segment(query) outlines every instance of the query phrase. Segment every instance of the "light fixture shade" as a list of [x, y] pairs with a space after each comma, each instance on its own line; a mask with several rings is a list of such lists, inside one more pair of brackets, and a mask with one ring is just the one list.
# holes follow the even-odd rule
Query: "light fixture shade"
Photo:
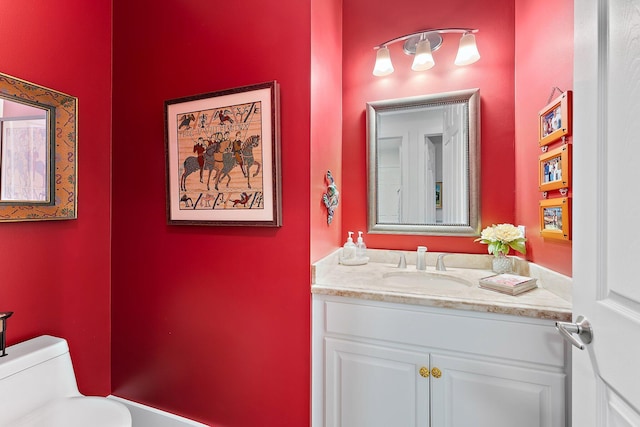
[[471, 33], [465, 33], [460, 40], [459, 49], [455, 61], [455, 65], [461, 66], [468, 65], [474, 63], [480, 59], [480, 55], [477, 48], [475, 40], [475, 36]]
[[415, 71], [424, 71], [432, 68], [435, 64], [432, 54], [431, 49], [430, 41], [427, 39], [418, 42], [416, 48], [414, 60], [411, 68]]
[[383, 46], [384, 47], [379, 48], [377, 52], [375, 66], [373, 72], [373, 76], [385, 76], [393, 73], [394, 69], [391, 60], [389, 51], [387, 47]]

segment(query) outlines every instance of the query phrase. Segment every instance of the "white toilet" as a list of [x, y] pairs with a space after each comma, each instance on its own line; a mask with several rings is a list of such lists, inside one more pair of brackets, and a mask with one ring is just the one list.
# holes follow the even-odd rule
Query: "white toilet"
[[0, 358], [0, 427], [132, 427], [132, 420], [129, 411], [123, 404], [103, 397], [87, 397], [79, 393], [67, 342], [63, 339], [45, 335], [8, 347], [6, 356]]

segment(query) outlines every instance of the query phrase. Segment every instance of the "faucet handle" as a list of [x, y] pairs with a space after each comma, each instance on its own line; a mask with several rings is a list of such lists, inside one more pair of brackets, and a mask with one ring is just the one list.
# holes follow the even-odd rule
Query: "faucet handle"
[[400, 257], [399, 262], [397, 266], [397, 268], [404, 269], [408, 268], [407, 267], [406, 261], [406, 257], [404, 253], [402, 252], [399, 253]]
[[442, 253], [438, 255], [438, 256], [436, 264], [436, 270], [439, 271], [446, 271], [446, 268], [444, 262], [444, 257], [451, 254], [447, 253]]

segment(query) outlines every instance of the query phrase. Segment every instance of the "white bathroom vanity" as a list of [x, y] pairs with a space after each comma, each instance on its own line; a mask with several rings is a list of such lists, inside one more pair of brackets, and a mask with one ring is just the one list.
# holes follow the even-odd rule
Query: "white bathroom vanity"
[[312, 427], [563, 427], [569, 425], [569, 350], [555, 327], [555, 321], [571, 320], [570, 279], [521, 260], [516, 261], [517, 273], [538, 278], [539, 288], [518, 296], [511, 296], [479, 288], [478, 279], [491, 275], [490, 256], [451, 254], [446, 259], [447, 271], [434, 271], [436, 254], [429, 254], [427, 272], [416, 271], [413, 253], [405, 253], [409, 264], [406, 269], [398, 268], [399, 251], [368, 250], [371, 262], [364, 266], [343, 266], [338, 264], [338, 253], [333, 254], [313, 265], [312, 382]]

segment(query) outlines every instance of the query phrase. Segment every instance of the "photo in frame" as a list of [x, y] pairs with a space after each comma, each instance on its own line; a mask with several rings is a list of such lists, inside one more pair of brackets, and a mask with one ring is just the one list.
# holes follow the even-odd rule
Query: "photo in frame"
[[539, 145], [544, 146], [571, 134], [572, 130], [572, 90], [564, 92], [541, 110], [538, 115]]
[[442, 182], [436, 182], [435, 187], [436, 209], [437, 208], [442, 208]]
[[165, 135], [167, 170], [167, 215], [169, 225], [249, 226], [278, 227], [282, 225], [281, 212], [280, 145], [279, 112], [279, 85], [274, 81], [165, 101]]
[[539, 157], [539, 191], [547, 191], [570, 187], [571, 183], [571, 145], [565, 143], [563, 146], [549, 151]]
[[566, 197], [541, 200], [539, 203], [540, 211], [540, 235], [545, 238], [564, 240], [570, 240], [570, 222], [571, 218], [570, 205], [570, 198]]

